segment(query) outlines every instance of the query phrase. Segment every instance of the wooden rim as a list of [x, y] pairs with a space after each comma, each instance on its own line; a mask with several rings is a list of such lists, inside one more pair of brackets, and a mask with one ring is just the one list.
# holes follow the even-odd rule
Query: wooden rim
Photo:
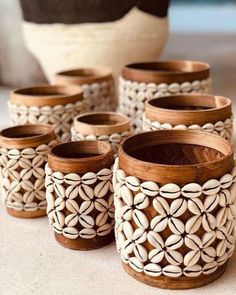
[[[173, 182], [182, 185], [191, 182], [196, 182], [201, 184], [211, 178], [218, 178], [227, 173], [231, 172], [233, 165], [233, 152], [231, 144], [227, 141], [216, 135], [200, 131], [163, 130], [141, 133], [131, 136], [123, 141], [119, 148], [119, 162], [120, 168], [124, 170], [128, 175], [132, 175], [144, 180], [148, 180], [164, 184]], [[129, 155], [138, 149], [157, 145], [170, 144], [170, 143], [199, 145], [214, 149], [220, 152], [225, 156], [210, 162], [206, 162], [192, 165], [167, 165], [143, 161]]]
[[11, 208], [7, 208], [7, 211], [9, 215], [19, 218], [34, 218], [43, 217], [47, 215], [46, 210], [40, 209], [36, 210], [32, 212], [24, 211], [25, 210], [19, 211], [15, 210]]
[[130, 121], [128, 117], [124, 115], [118, 113], [112, 112], [91, 112], [80, 115], [78, 115], [74, 120], [74, 126], [77, 131], [85, 135], [95, 134], [96, 135], [110, 135], [114, 133], [120, 133], [126, 131], [130, 129]]
[[129, 64], [124, 67], [122, 71], [122, 75], [124, 79], [134, 81], [148, 83], [152, 82], [157, 84], [164, 83], [170, 84], [171, 83], [180, 83], [193, 81], [198, 80], [204, 80], [209, 78], [210, 74], [210, 68], [209, 64], [202, 62], [195, 61], [173, 60], [165, 60], [167, 61], [149, 62], [137, 63]]
[[65, 173], [77, 173], [96, 172], [105, 167], [110, 168], [114, 161], [114, 154], [112, 146], [109, 143], [100, 141], [76, 141], [57, 145], [53, 147], [48, 155], [48, 162], [50, 167], [55, 171], [59, 171]]
[[81, 85], [86, 84], [91, 84], [97, 82], [101, 82], [106, 80], [112, 77], [112, 72], [109, 68], [103, 67], [100, 67], [96, 68], [83, 68], [73, 69], [56, 73], [55, 76], [55, 82], [59, 84], [63, 84], [66, 82], [68, 83]]
[[[145, 106], [145, 112], [146, 118], [151, 120], [155, 120], [161, 123], [165, 123], [167, 122], [174, 125], [180, 124], [189, 125], [197, 124], [202, 125], [206, 123], [214, 123], [218, 121], [223, 121], [226, 119], [231, 117], [232, 113], [232, 105], [231, 100], [225, 97], [213, 95], [199, 94], [184, 94], [180, 95], [176, 95], [163, 97], [153, 99], [146, 101]], [[197, 108], [194, 110], [178, 109], [174, 109], [174, 107], [190, 107]], [[201, 108], [203, 109], [196, 109]]]
[[56, 138], [54, 133], [53, 126], [44, 124], [28, 124], [26, 125], [20, 125], [4, 129], [0, 132], [0, 144], [2, 147], [11, 148], [20, 148], [37, 147], [38, 145], [47, 143]]
[[226, 270], [227, 264], [227, 263], [219, 267], [216, 271], [211, 274], [205, 275], [204, 274], [196, 277], [187, 277], [183, 276], [175, 278], [168, 277], [164, 276], [154, 277], [149, 276], [143, 273], [139, 273], [135, 271], [128, 265], [124, 263], [122, 263], [122, 265], [125, 271], [131, 276], [135, 279], [145, 284], [155, 287], [165, 289], [176, 290], [180, 290], [196, 288], [207, 285], [208, 284], [214, 281], [220, 277], [224, 272]]
[[54, 106], [59, 104], [64, 105], [70, 103], [74, 103], [78, 101], [83, 99], [82, 89], [78, 86], [74, 86], [54, 85], [39, 85], [41, 86], [36, 86], [25, 88], [18, 89], [11, 91], [10, 96], [10, 101], [15, 104], [29, 106]]

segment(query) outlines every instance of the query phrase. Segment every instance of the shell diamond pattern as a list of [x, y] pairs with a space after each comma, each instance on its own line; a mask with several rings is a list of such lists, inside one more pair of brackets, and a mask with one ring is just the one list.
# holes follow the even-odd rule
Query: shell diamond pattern
[[81, 175], [74, 173], [64, 174], [60, 172], [52, 170], [47, 164], [45, 168], [46, 174], [46, 179], [45, 183], [46, 187], [47, 213], [50, 224], [56, 233], [60, 234], [69, 239], [75, 239], [79, 238], [88, 239], [92, 239], [98, 236], [104, 236], [109, 234], [114, 228], [114, 210], [112, 178], [112, 171], [106, 167], [97, 173], [89, 172], [83, 175]]
[[0, 148], [0, 165], [1, 185], [1, 189], [3, 200], [7, 207], [19, 211], [25, 211], [32, 212], [39, 209], [46, 210], [47, 204], [46, 204], [45, 181], [44, 182], [45, 175], [44, 168], [47, 161], [48, 149], [58, 143], [55, 139], [48, 144], [42, 144], [35, 148], [15, 149]]
[[[122, 261], [136, 271], [141, 272], [153, 277], [163, 276], [174, 277], [186, 276], [191, 277], [196, 277], [202, 274], [208, 274], [212, 273], [229, 259], [233, 253], [236, 236], [235, 226], [236, 222], [236, 169], [234, 168], [231, 174], [225, 174], [219, 179], [210, 179], [202, 185], [195, 183], [190, 183], [181, 188], [176, 184], [170, 183], [160, 187], [157, 183], [150, 181], [143, 181], [133, 176], [127, 176], [125, 172], [119, 168], [117, 158], [114, 168], [113, 182], [115, 193], [115, 230], [117, 249], [121, 256]], [[148, 208], [155, 209], [155, 214], [149, 212]]]
[[119, 111], [130, 118], [132, 123], [135, 130], [140, 131], [142, 130], [142, 118], [144, 111], [144, 105], [146, 100], [148, 100], [164, 96], [181, 94], [184, 93], [208, 93], [210, 90], [211, 80], [209, 79], [200, 81], [186, 82], [181, 83], [183, 84], [175, 83], [169, 84], [163, 83], [159, 84], [151, 83], [143, 83], [133, 82], [120, 77], [119, 88]]
[[88, 110], [87, 104], [82, 101], [78, 101], [75, 103], [69, 103], [65, 105], [45, 106], [40, 107], [36, 106], [26, 107], [28, 106], [14, 104], [11, 102], [8, 103], [10, 113], [11, 121], [12, 125], [36, 124], [36, 123], [45, 124], [49, 124], [54, 126], [54, 131], [59, 141], [65, 142], [70, 140], [70, 131], [71, 125], [75, 116]]

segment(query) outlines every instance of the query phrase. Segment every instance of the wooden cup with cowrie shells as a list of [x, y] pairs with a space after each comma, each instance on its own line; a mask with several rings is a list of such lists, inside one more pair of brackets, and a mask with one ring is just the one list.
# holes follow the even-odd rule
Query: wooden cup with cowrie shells
[[110, 243], [114, 240], [114, 208], [113, 197], [112, 174], [111, 167], [114, 162], [114, 153], [111, 145], [105, 142], [99, 141], [77, 141], [58, 145], [51, 150], [48, 157], [48, 165], [46, 165], [46, 196], [48, 205], [47, 210], [49, 221], [54, 231], [57, 242], [64, 247], [77, 250], [90, 250], [102, 247]]
[[145, 104], [145, 112], [143, 120], [143, 130], [148, 131], [164, 129], [183, 130], [198, 130], [213, 133], [222, 137], [230, 141], [232, 140], [233, 131], [232, 106], [231, 100], [225, 97], [205, 94], [184, 94], [180, 95], [175, 95], [148, 100]]
[[88, 110], [88, 107], [82, 95], [82, 89], [78, 86], [61, 86], [43, 85], [33, 87], [18, 89], [11, 92], [9, 103], [10, 118], [13, 125], [34, 124], [48, 124], [53, 125], [56, 134], [59, 141], [65, 142], [70, 140], [70, 131], [71, 125], [75, 116]]
[[82, 87], [84, 97], [88, 103], [91, 111], [115, 111], [117, 103], [117, 98], [116, 98], [114, 78], [113, 77], [112, 72], [109, 68], [101, 67], [95, 68], [82, 68], [69, 70], [57, 73], [55, 76], [55, 83], [61, 85], [78, 85]]
[[142, 282], [157, 287], [171, 289], [185, 289], [199, 287], [214, 281], [225, 271], [228, 261], [234, 251], [236, 237], [235, 226], [236, 208], [235, 204], [236, 196], [236, 171], [231, 144], [226, 140], [216, 135], [200, 131], [178, 130], [161, 130], [137, 134], [123, 141], [119, 149], [119, 156], [116, 160], [114, 167], [113, 185], [115, 192], [115, 231], [117, 248], [122, 260], [124, 269], [132, 276]]
[[78, 116], [74, 119], [74, 123], [71, 130], [72, 138], [73, 141], [80, 140], [78, 141], [85, 140], [97, 140], [109, 142], [113, 147], [116, 154], [118, 150], [118, 146], [122, 140], [131, 135], [131, 129], [130, 122], [129, 118], [121, 114], [112, 112], [97, 112], [95, 113], [86, 113]]
[[168, 60], [170, 61], [147, 62], [130, 64], [125, 66], [122, 71], [119, 86], [119, 104], [118, 111], [128, 116], [131, 120], [133, 127], [138, 131], [142, 131], [142, 118], [144, 111], [144, 102], [147, 100], [164, 96], [186, 93], [206, 93], [210, 92], [210, 66], [206, 63], [194, 61]]
[[47, 205], [46, 201], [45, 182], [45, 176], [44, 167], [47, 161], [47, 155], [50, 148], [58, 143], [57, 142], [52, 126], [48, 125], [37, 124], [33, 125], [29, 124], [3, 129], [0, 133], [0, 165], [1, 187], [2, 196], [7, 209], [8, 213], [16, 217], [29, 218], [44, 216], [46, 215], [46, 209]]

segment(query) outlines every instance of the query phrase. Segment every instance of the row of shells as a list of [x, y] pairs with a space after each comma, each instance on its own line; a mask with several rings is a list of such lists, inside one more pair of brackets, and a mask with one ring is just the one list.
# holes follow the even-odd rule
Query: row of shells
[[114, 229], [114, 214], [113, 187], [111, 182], [112, 176], [112, 171], [106, 167], [96, 173], [90, 172], [83, 175], [72, 173], [64, 175], [62, 172], [54, 171], [47, 164], [45, 168], [46, 174], [46, 179], [45, 183], [46, 187], [46, 197], [48, 205], [47, 212], [50, 224], [56, 233], [61, 234], [65, 237], [71, 239], [75, 239], [79, 237], [87, 239], [93, 239], [96, 235], [101, 236], [107, 235]]
[[81, 113], [88, 111], [88, 105], [83, 101], [78, 101], [74, 104], [70, 103], [65, 105], [45, 106], [41, 107], [35, 106], [28, 107], [23, 105], [16, 105], [9, 101], [9, 106], [11, 122], [14, 125], [35, 124], [39, 123], [40, 124], [49, 124], [53, 125], [55, 134], [57, 135], [58, 140], [63, 142], [70, 140], [70, 131], [71, 125], [75, 116]]
[[125, 131], [121, 133], [114, 133], [110, 135], [101, 135], [97, 136], [93, 134], [88, 135], [84, 135], [84, 134], [77, 131], [73, 125], [71, 129], [72, 141], [75, 141], [90, 140], [92, 141], [96, 140], [103, 141], [107, 142], [111, 144], [116, 154], [117, 154], [118, 150], [118, 147], [121, 142], [122, 141], [130, 135], [131, 135], [131, 132], [129, 131]]
[[218, 121], [215, 123], [207, 123], [202, 126], [196, 124], [188, 126], [184, 125], [176, 125], [174, 126], [169, 123], [161, 123], [157, 121], [152, 121], [144, 116], [143, 121], [143, 130], [145, 131], [166, 130], [173, 130], [171, 129], [178, 130], [197, 130], [212, 133], [222, 137], [229, 140], [232, 136], [232, 129], [233, 119], [231, 118], [227, 118], [224, 122], [222, 121]]

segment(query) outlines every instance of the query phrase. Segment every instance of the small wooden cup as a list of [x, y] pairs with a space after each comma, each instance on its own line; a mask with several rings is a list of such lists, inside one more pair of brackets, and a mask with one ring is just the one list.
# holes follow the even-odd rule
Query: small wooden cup
[[183, 61], [173, 60], [171, 61], [164, 61], [140, 63], [130, 64], [124, 67], [122, 73], [122, 77], [120, 78], [119, 93], [119, 111], [131, 118], [134, 128], [139, 131], [142, 130], [142, 117], [144, 110], [144, 102], [153, 98], [157, 98], [163, 96], [187, 93], [205, 93], [210, 92], [210, 68], [208, 64], [194, 61]]
[[45, 186], [44, 179], [45, 175], [44, 171], [44, 167], [47, 161], [47, 155], [50, 147], [51, 147], [57, 143], [55, 134], [54, 134], [52, 126], [48, 125], [36, 124], [38, 125], [27, 125], [17, 126], [5, 129], [0, 132], [0, 153], [1, 183], [2, 195], [9, 214], [16, 217], [29, 218], [44, 216], [46, 215], [46, 205]]
[[169, 289], [185, 289], [199, 287], [212, 282], [224, 272], [228, 259], [232, 256], [236, 237], [234, 228], [236, 212], [235, 200], [236, 196], [236, 169], [234, 168], [233, 151], [229, 142], [213, 134], [196, 131], [168, 130], [160, 130], [134, 135], [125, 140], [119, 148], [119, 157], [114, 166], [114, 178], [116, 217], [116, 238], [117, 246], [122, 258], [124, 268], [131, 276], [144, 283], [157, 287]]
[[50, 223], [54, 230], [56, 239], [59, 244], [67, 248], [78, 250], [90, 250], [102, 247], [110, 243], [114, 240], [114, 234], [113, 230], [114, 224], [113, 188], [111, 183], [112, 175], [111, 167], [114, 162], [114, 153], [111, 145], [105, 142], [97, 141], [80, 141], [57, 145], [50, 151], [48, 159], [48, 164], [46, 168], [46, 190], [48, 206], [47, 212]]
[[130, 121], [129, 118], [121, 114], [112, 112], [97, 112], [95, 113], [88, 113], [81, 115], [77, 116], [74, 120], [74, 124], [71, 129], [72, 139], [73, 141], [80, 140], [78, 141], [85, 140], [99, 140], [109, 142], [113, 147], [116, 154], [118, 150], [118, 146], [124, 138], [128, 137], [131, 133]]
[[70, 131], [71, 125], [75, 116], [87, 110], [87, 106], [84, 101], [81, 88], [77, 86], [60, 86], [45, 85], [41, 86], [38, 86], [14, 90], [10, 93], [9, 107], [11, 122], [14, 125], [35, 124], [40, 123], [53, 125], [55, 133], [56, 133], [58, 140], [65, 142], [70, 140]]
[[184, 94], [180, 95], [176, 95], [158, 98], [159, 99], [151, 99], [150, 101], [146, 101], [145, 106], [145, 114], [143, 120], [143, 130], [148, 131], [164, 129], [185, 130], [198, 130], [213, 133], [222, 137], [228, 140], [232, 139], [233, 132], [232, 105], [231, 100], [226, 97], [202, 94]]
[[88, 101], [89, 105], [91, 111], [115, 111], [117, 103], [114, 80], [111, 70], [107, 68], [100, 67], [98, 68], [84, 68], [76, 69], [60, 72], [55, 75], [55, 83], [61, 85], [78, 85], [82, 86], [84, 98]]

